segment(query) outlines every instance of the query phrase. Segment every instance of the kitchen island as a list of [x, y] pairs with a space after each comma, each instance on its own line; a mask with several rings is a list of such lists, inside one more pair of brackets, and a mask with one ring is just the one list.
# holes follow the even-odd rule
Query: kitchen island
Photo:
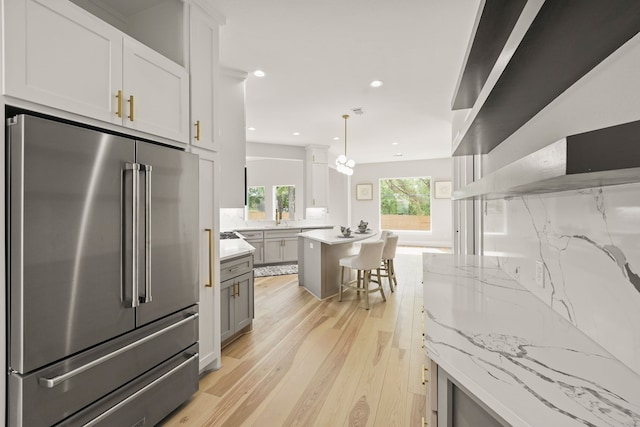
[[640, 426], [640, 376], [618, 360], [503, 271], [489, 257], [423, 254], [424, 277], [425, 347], [428, 357], [437, 364], [437, 404], [431, 408], [438, 425], [448, 425], [449, 417], [468, 415], [469, 405], [463, 407], [451, 394], [452, 383], [458, 389], [457, 396], [469, 395], [500, 425], [523, 426]]
[[353, 232], [350, 237], [346, 238], [341, 235], [340, 229], [338, 227], [331, 229], [315, 230], [304, 232], [298, 234], [298, 275], [299, 285], [302, 286], [318, 299], [325, 299], [338, 293], [341, 278], [339, 260], [344, 257], [357, 254], [359, 248], [353, 243], [365, 240], [378, 238], [378, 234], [371, 231], [364, 233]]

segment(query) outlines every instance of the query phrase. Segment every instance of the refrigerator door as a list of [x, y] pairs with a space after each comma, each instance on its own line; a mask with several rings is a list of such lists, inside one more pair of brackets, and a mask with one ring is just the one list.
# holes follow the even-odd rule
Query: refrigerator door
[[198, 264], [199, 260], [198, 245], [198, 157], [192, 154], [165, 147], [137, 141], [137, 162], [140, 166], [140, 215], [138, 220], [139, 228], [139, 273], [138, 288], [140, 305], [137, 309], [136, 324], [140, 326], [197, 303], [198, 299]]
[[10, 300], [9, 367], [19, 373], [26, 373], [135, 328], [135, 309], [125, 308], [122, 272], [123, 249], [121, 220], [123, 216], [123, 180], [125, 163], [133, 161], [135, 145], [131, 140], [28, 115], [20, 115], [9, 120], [8, 130], [10, 191], [9, 196], [9, 286]]

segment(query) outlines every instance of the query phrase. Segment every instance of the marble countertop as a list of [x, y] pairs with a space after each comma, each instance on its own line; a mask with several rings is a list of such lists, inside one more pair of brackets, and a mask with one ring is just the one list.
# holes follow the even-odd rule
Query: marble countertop
[[234, 231], [242, 232], [243, 231], [261, 231], [265, 230], [298, 229], [330, 229], [334, 227], [333, 225], [277, 225], [279, 226], [271, 225], [267, 225], [263, 226], [243, 227], [238, 228], [234, 228]]
[[243, 239], [225, 239], [220, 241], [220, 262], [242, 255], [254, 253], [255, 248]]
[[329, 229], [315, 230], [299, 233], [298, 236], [299, 236], [318, 241], [326, 244], [333, 245], [338, 244], [351, 243], [364, 240], [378, 236], [378, 233], [371, 231], [361, 234], [357, 232], [352, 232], [351, 237], [347, 238], [342, 236], [339, 227]]
[[426, 351], [430, 358], [505, 420], [515, 426], [640, 426], [640, 376], [614, 357], [501, 270], [493, 261], [483, 257], [423, 254]]

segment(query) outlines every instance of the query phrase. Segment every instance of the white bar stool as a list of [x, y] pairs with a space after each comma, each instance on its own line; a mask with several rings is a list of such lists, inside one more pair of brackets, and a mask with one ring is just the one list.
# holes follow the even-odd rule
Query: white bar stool
[[[377, 287], [369, 290], [369, 284], [371, 281], [371, 271], [379, 269], [385, 241], [380, 240], [372, 242], [362, 242], [358, 255], [342, 258], [338, 261], [341, 268], [341, 282], [339, 288], [339, 297], [338, 301], [342, 301], [343, 288], [352, 288], [365, 293], [365, 308], [369, 311], [369, 293], [380, 291], [383, 301], [387, 301], [386, 300], [382, 286], [379, 282]], [[353, 270], [357, 270], [357, 276], [356, 280], [345, 283], [344, 278], [345, 267], [349, 268]], [[359, 287], [362, 283], [362, 288]]]
[[397, 281], [394, 266], [394, 262], [399, 236], [397, 235], [387, 235], [382, 255], [382, 264], [377, 273], [378, 278], [381, 282], [381, 277], [387, 277], [388, 279], [391, 292], [394, 292], [394, 284], [397, 288]]

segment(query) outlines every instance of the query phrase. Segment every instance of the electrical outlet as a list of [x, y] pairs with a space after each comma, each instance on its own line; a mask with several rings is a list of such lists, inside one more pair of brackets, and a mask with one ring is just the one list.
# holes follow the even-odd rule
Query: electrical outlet
[[535, 280], [537, 285], [541, 287], [544, 287], [544, 265], [542, 261], [537, 259], [536, 263], [535, 274]]

